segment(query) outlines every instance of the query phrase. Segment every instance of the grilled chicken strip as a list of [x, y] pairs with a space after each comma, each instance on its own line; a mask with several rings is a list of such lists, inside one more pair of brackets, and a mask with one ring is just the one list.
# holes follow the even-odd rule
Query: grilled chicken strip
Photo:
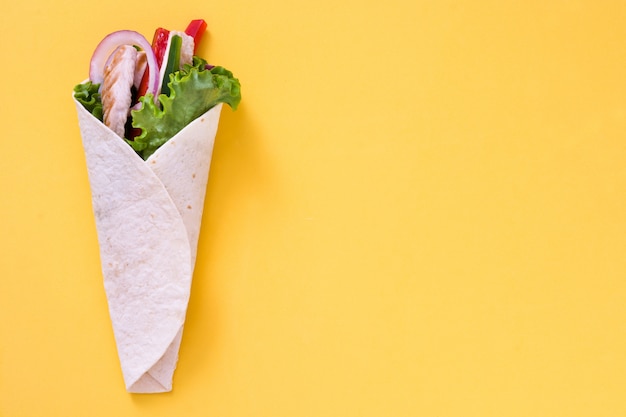
[[119, 136], [123, 138], [125, 134], [125, 126], [129, 114], [132, 97], [132, 88], [134, 81], [137, 62], [137, 50], [133, 47], [129, 45], [124, 45], [117, 48], [112, 54], [107, 65], [104, 70], [104, 79], [102, 84], [101, 93], [103, 108], [103, 122], [107, 126]]
[[137, 58], [134, 79], [134, 86], [139, 87], [141, 83], [142, 79], [147, 68], [147, 56], [146, 52], [142, 51], [137, 51]]

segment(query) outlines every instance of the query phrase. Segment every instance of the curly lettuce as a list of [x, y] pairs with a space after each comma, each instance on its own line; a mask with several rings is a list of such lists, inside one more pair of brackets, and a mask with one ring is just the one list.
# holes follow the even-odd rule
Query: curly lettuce
[[95, 84], [90, 81], [74, 86], [74, 96], [78, 102], [79, 102], [95, 117], [102, 121], [103, 119], [103, 110], [99, 88], [100, 84]]
[[235, 111], [241, 99], [240, 84], [231, 72], [222, 67], [209, 67], [203, 59], [194, 56], [193, 65], [185, 65], [183, 69], [170, 75], [170, 80], [168, 84], [170, 91], [169, 95], [159, 94], [160, 107], [156, 105], [150, 93], [140, 99], [142, 106], [139, 110], [131, 110], [132, 127], [141, 129], [142, 133], [131, 141], [126, 140], [141, 157], [146, 159], [161, 146], [188, 124], [219, 103], [226, 103]]

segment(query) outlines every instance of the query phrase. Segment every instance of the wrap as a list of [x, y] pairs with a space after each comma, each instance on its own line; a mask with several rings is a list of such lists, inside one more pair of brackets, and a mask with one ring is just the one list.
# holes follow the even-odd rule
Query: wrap
[[163, 145], [145, 161], [123, 140], [90, 113], [74, 99], [76, 105], [90, 183], [105, 291], [119, 358], [127, 391], [135, 393], [154, 393], [171, 391], [189, 298], [210, 165], [222, 104], [217, 105], [191, 123]]

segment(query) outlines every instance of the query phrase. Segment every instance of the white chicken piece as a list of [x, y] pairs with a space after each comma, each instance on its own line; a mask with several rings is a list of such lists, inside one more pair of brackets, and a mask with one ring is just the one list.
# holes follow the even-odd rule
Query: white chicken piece
[[127, 45], [122, 45], [115, 50], [110, 57], [104, 70], [104, 78], [101, 90], [101, 96], [103, 108], [103, 122], [107, 126], [119, 136], [123, 138], [125, 134], [125, 127], [129, 113], [132, 97], [132, 87], [134, 83], [136, 66], [137, 66], [137, 51], [133, 46]]

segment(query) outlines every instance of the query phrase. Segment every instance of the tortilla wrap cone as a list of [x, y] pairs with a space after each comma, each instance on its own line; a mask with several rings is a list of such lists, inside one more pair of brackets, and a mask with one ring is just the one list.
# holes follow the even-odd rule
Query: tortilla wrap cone
[[93, 116], [75, 99], [90, 184], [106, 295], [120, 362], [127, 391], [137, 393], [171, 392], [173, 374], [176, 366], [189, 297], [212, 151], [222, 105], [217, 105], [187, 126], [162, 146], [145, 161], [123, 140]]

